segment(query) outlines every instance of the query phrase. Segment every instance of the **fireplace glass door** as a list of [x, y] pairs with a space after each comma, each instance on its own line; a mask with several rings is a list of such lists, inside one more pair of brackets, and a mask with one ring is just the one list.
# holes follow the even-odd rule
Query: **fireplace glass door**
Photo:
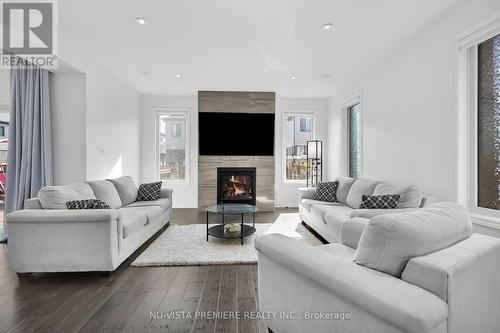
[[255, 168], [218, 168], [218, 184], [217, 203], [245, 203], [255, 205], [256, 198], [255, 187]]

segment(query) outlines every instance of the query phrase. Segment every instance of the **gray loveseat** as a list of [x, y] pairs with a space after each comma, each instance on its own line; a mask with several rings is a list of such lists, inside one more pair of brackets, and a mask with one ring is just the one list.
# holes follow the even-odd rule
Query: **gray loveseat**
[[[172, 189], [161, 189], [159, 200], [136, 202], [138, 188], [131, 177], [122, 177], [117, 179], [92, 181], [72, 184], [64, 186], [49, 186], [40, 190], [37, 198], [30, 199], [25, 202], [25, 209], [6, 215], [9, 231], [8, 254], [9, 264], [12, 270], [19, 273], [38, 272], [103, 271], [113, 271], [148, 239], [169, 223], [171, 215]], [[68, 210], [65, 205], [68, 200], [100, 199], [110, 205], [111, 209]]]
[[500, 289], [497, 284], [500, 273], [500, 239], [478, 234], [472, 234], [472, 224], [467, 212], [457, 204], [447, 203], [438, 203], [415, 211], [381, 215], [370, 219], [356, 249], [341, 243], [336, 243], [315, 247], [278, 234], [269, 234], [256, 238], [255, 245], [258, 252], [258, 278], [260, 309], [266, 313], [276, 314], [266, 317], [265, 323], [274, 333], [291, 332], [331, 332], [342, 333], [361, 332], [384, 333], [404, 332], [413, 333], [463, 333], [480, 332], [489, 333], [500, 332]]
[[[336, 195], [336, 202], [329, 202], [314, 200], [315, 188], [299, 188], [299, 213], [302, 220], [328, 242], [333, 243], [344, 241], [354, 247], [370, 218], [379, 215], [414, 210], [435, 203], [433, 198], [424, 196], [420, 190], [414, 185], [400, 186], [389, 182], [372, 180], [364, 178], [354, 178], [340, 177], [336, 179], [339, 183]], [[395, 209], [359, 209], [362, 195], [387, 195], [390, 194], [400, 194], [400, 201]]]

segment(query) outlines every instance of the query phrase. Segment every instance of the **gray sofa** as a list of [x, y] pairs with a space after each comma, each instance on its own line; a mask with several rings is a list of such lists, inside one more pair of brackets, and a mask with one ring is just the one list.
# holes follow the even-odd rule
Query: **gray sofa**
[[[379, 181], [362, 178], [354, 178], [340, 177], [336, 179], [339, 183], [336, 196], [337, 202], [330, 202], [318, 201], [313, 199], [316, 189], [310, 187], [299, 188], [299, 215], [302, 220], [328, 242], [333, 243], [341, 242], [342, 235], [347, 240], [358, 240], [369, 218], [388, 213], [394, 213], [413, 210], [426, 206], [435, 202], [433, 198], [424, 196], [420, 190], [414, 185], [402, 186], [383, 181]], [[387, 195], [390, 194], [400, 194], [400, 201], [395, 209], [359, 209], [362, 195]]]
[[500, 239], [478, 234], [472, 234], [472, 224], [468, 213], [457, 204], [439, 203], [415, 211], [381, 215], [370, 219], [355, 249], [340, 242], [316, 247], [276, 234], [263, 235], [254, 241], [258, 252], [258, 277], [260, 310], [277, 315], [266, 317], [265, 324], [276, 333], [285, 332], [361, 332], [384, 333], [399, 332], [422, 333], [441, 333], [500, 332], [500, 289], [497, 284], [500, 273]]
[[[103, 271], [113, 271], [128, 257], [152, 236], [169, 223], [171, 215], [172, 189], [161, 189], [159, 200], [136, 202], [138, 188], [131, 177], [122, 177], [117, 179], [93, 181], [72, 184], [64, 186], [48, 186], [40, 190], [37, 198], [30, 199], [25, 202], [25, 209], [7, 215], [6, 219], [9, 227], [8, 258], [11, 269], [17, 273], [40, 272]], [[68, 210], [65, 205], [68, 200], [100, 199], [110, 205], [111, 209]]]

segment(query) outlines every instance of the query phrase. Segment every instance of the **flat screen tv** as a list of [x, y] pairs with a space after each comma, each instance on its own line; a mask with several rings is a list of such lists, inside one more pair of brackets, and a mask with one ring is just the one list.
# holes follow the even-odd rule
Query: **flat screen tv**
[[258, 156], [274, 156], [274, 132], [275, 114], [260, 114], [216, 112], [199, 112], [199, 154], [217, 156], [217, 155]]

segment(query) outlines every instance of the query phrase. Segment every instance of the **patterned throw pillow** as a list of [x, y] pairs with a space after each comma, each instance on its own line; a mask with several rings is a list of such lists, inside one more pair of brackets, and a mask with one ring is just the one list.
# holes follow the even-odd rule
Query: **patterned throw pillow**
[[331, 202], [335, 202], [336, 200], [336, 194], [339, 183], [338, 181], [334, 181], [332, 182], [321, 182], [317, 184], [316, 191], [314, 194], [313, 199], [315, 200]]
[[359, 207], [361, 209], [394, 209], [398, 205], [400, 198], [399, 193], [394, 195], [382, 195], [378, 196], [366, 195], [362, 195], [362, 201]]
[[148, 183], [142, 184], [139, 186], [137, 199], [136, 201], [154, 201], [159, 199], [160, 191], [162, 183], [163, 182], [154, 182], [152, 183]]
[[85, 200], [78, 200], [70, 201], [66, 202], [66, 207], [71, 210], [74, 209], [110, 209], [109, 205], [103, 201], [98, 199], [87, 199]]

